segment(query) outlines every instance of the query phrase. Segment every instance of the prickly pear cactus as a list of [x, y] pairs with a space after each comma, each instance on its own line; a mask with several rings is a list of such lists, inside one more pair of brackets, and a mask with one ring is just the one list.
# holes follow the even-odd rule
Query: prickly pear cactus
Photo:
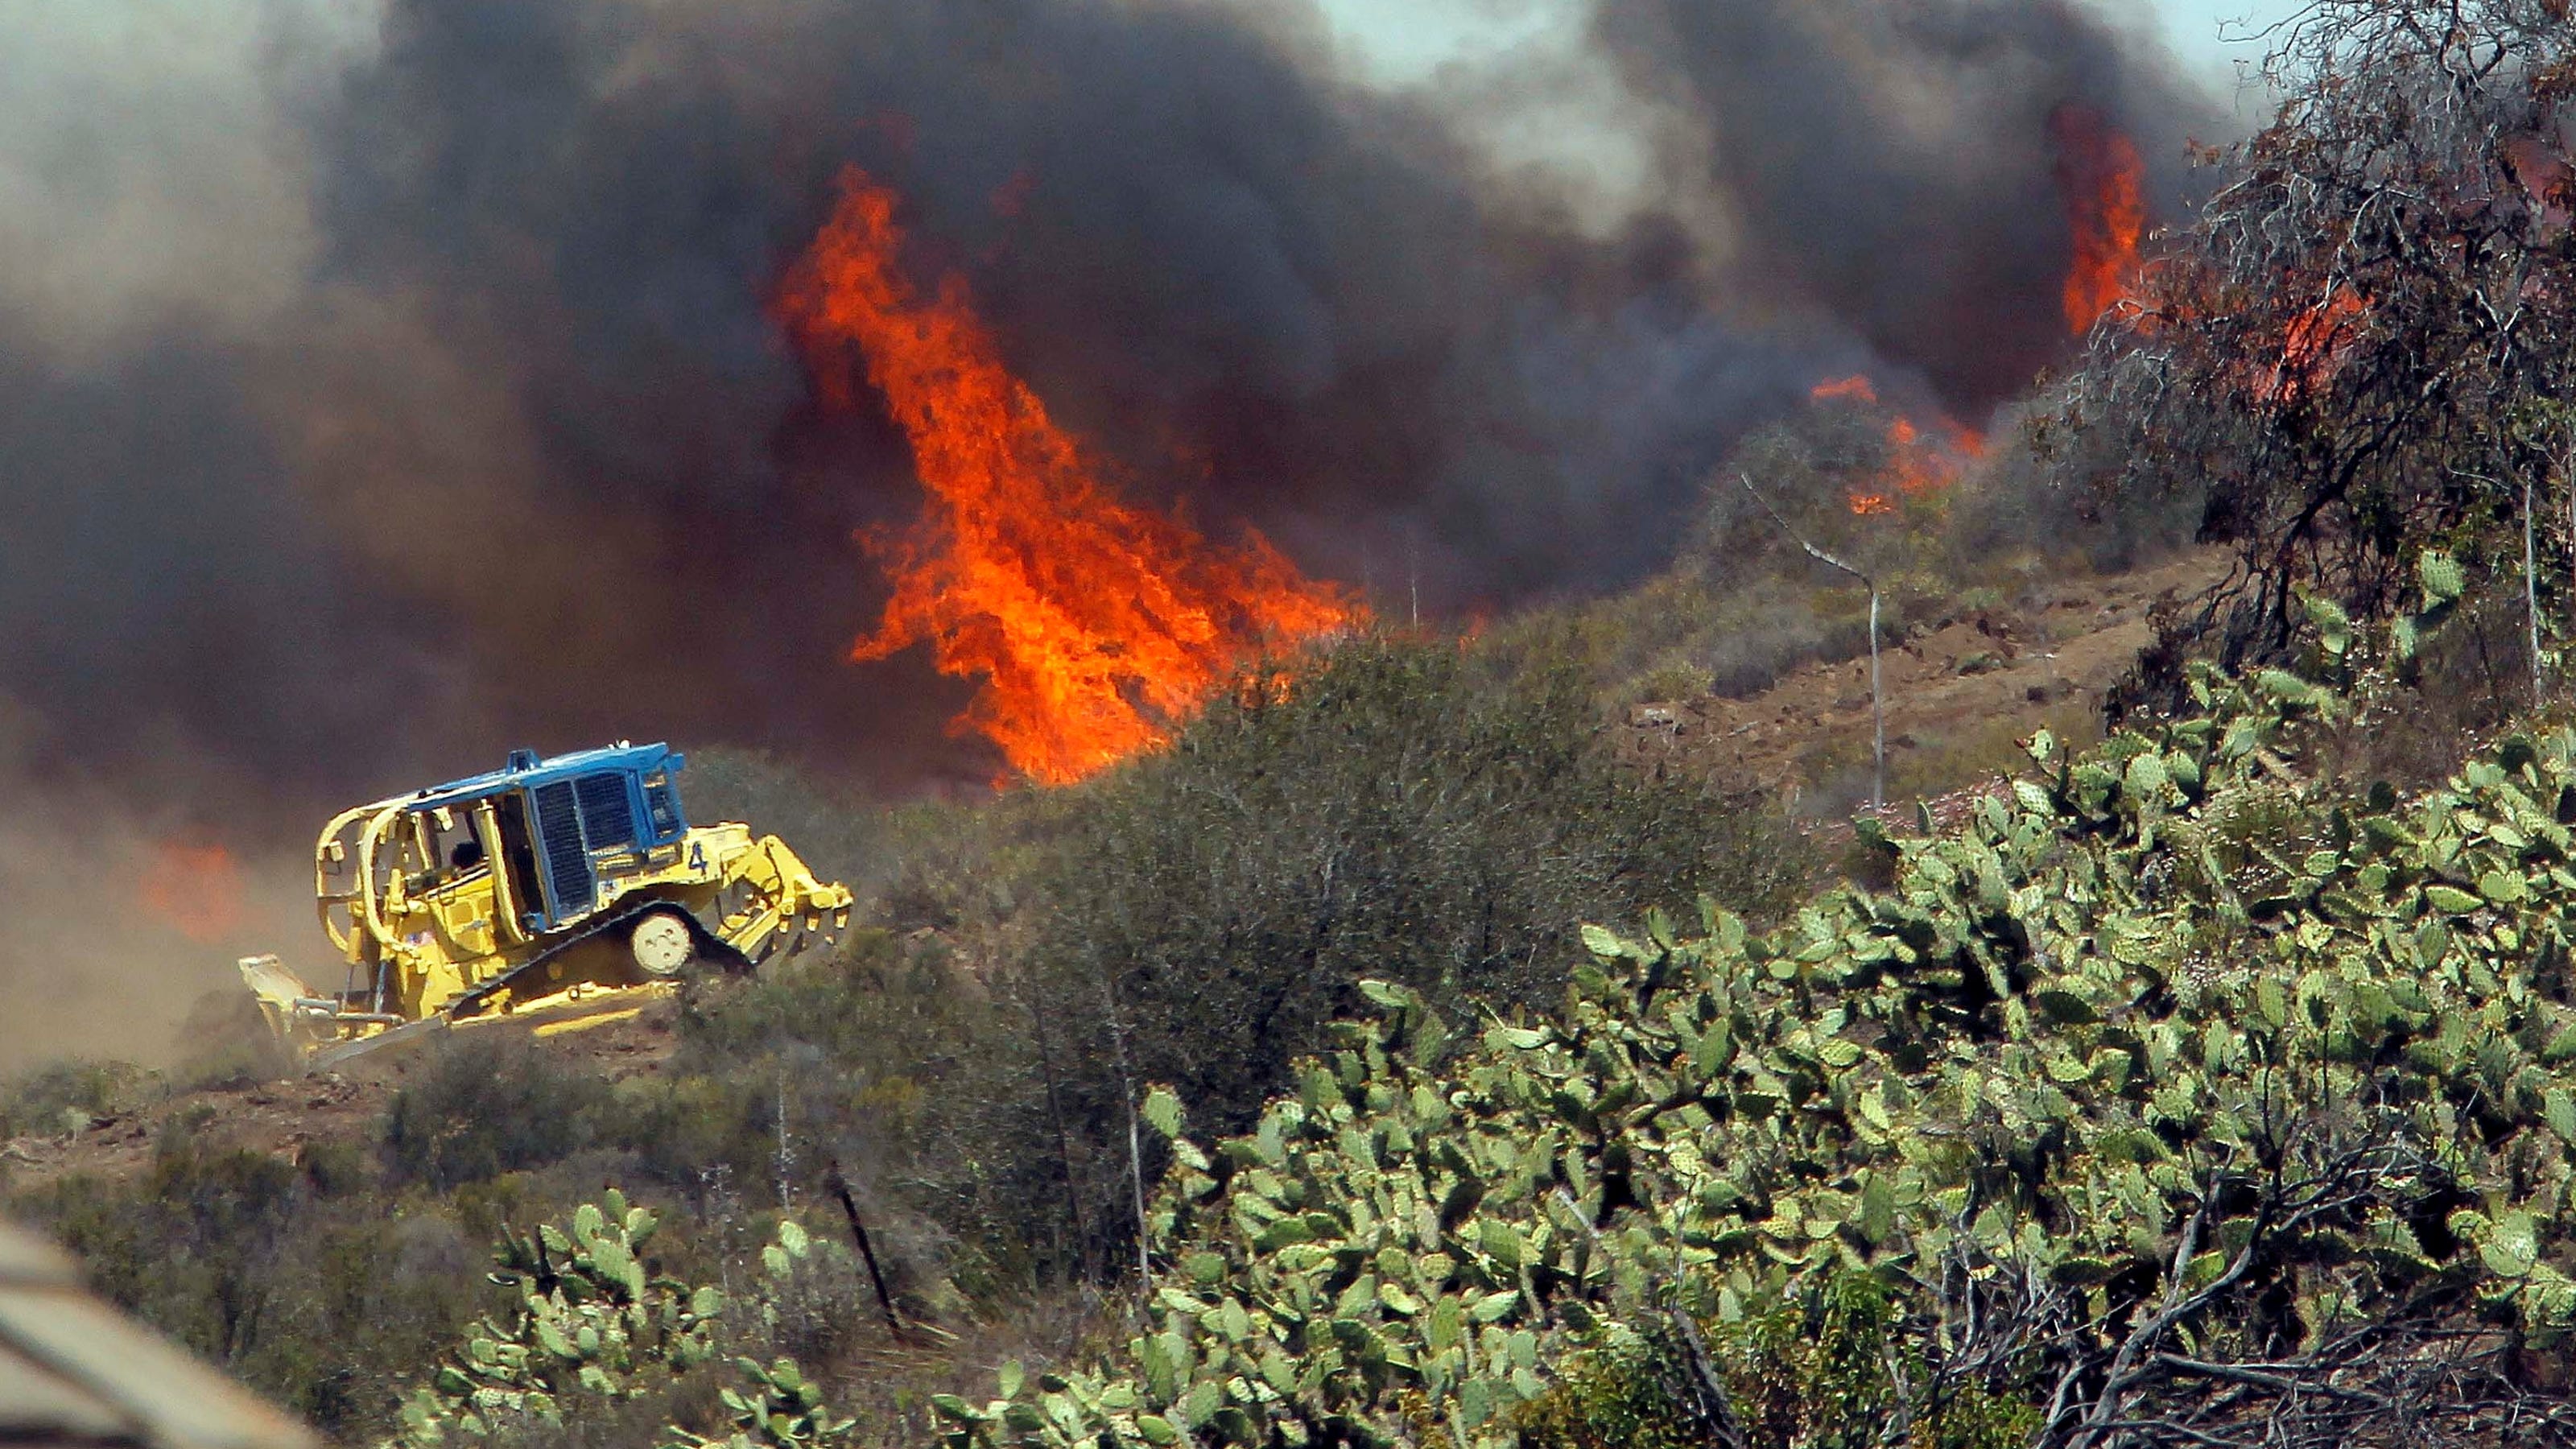
[[576, 1394], [609, 1400], [639, 1396], [715, 1356], [715, 1333], [726, 1306], [721, 1290], [650, 1277], [638, 1252], [657, 1226], [655, 1215], [610, 1189], [599, 1204], [581, 1204], [567, 1226], [541, 1224], [532, 1235], [508, 1233], [496, 1249], [494, 1281], [520, 1289], [520, 1304], [506, 1325], [489, 1318], [477, 1324], [456, 1356], [403, 1406], [400, 1433], [390, 1442], [406, 1449], [443, 1443], [451, 1437], [482, 1439], [526, 1421], [558, 1423], [564, 1398]]
[[766, 1367], [747, 1357], [735, 1360], [748, 1392], [726, 1387], [721, 1396], [734, 1430], [727, 1438], [709, 1438], [683, 1430], [672, 1431], [664, 1449], [812, 1449], [844, 1443], [857, 1421], [833, 1416], [819, 1390], [791, 1359], [779, 1358]]
[[[1411, 991], [1370, 982], [1379, 1017], [1356, 1024], [1244, 1138], [1194, 1145], [1168, 1092], [1144, 1107], [1175, 1159], [1152, 1218], [1158, 1275], [1143, 1331], [1099, 1373], [1006, 1374], [989, 1402], [937, 1398], [953, 1446], [1511, 1445], [1584, 1347], [1645, 1337], [1682, 1345], [1681, 1393], [1717, 1440], [1746, 1440], [1725, 1391], [1724, 1333], [1823, 1282], [1856, 1273], [1902, 1296], [1910, 1324], [1956, 1324], [2006, 1291], [2047, 1333], [1975, 1361], [1981, 1391], [2023, 1396], [2006, 1417], [2064, 1437], [2160, 1395], [2245, 1391], [2229, 1367], [2369, 1354], [2370, 1371], [2418, 1376], [2471, 1416], [2515, 1393], [2511, 1364], [2475, 1356], [2555, 1349], [2576, 1318], [2576, 733], [2504, 741], [2416, 800], [2346, 790], [2300, 767], [2306, 745], [2369, 722], [2460, 591], [2456, 566], [2434, 556], [2421, 569], [2425, 606], [2372, 651], [2331, 605], [2311, 604], [2308, 668], [2198, 677], [2195, 714], [2124, 732], [2081, 756], [2036, 736], [2029, 771], [1950, 836], [1868, 837], [1894, 859], [1892, 889], [1831, 891], [1768, 935], [1707, 904], [1694, 932], [1652, 915], [1640, 940], [1592, 926], [1563, 1012], [1551, 1021], [1495, 1022], [1464, 1044]], [[1935, 1327], [1887, 1349], [1916, 1385], [1954, 1371], [1956, 1338]]]

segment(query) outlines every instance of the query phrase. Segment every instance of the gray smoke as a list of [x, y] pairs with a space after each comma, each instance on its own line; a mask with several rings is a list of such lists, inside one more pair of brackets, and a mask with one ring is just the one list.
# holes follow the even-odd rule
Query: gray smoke
[[2132, 136], [2148, 169], [2147, 193], [2170, 219], [2186, 187], [2184, 139], [2216, 123], [2208, 98], [2184, 85], [2167, 57], [2113, 31], [2095, 13], [2063, 0], [1601, 0], [1595, 31], [1638, 91], [1661, 98], [1687, 119], [1669, 132], [1664, 159], [1675, 187], [1708, 187], [1733, 227], [1727, 274], [1750, 294], [1786, 294], [1822, 308], [1888, 363], [1917, 371], [1955, 412], [1975, 416], [2028, 385], [2037, 369], [2060, 357], [2067, 329], [2058, 294], [2072, 244], [2059, 180], [2070, 160], [2060, 145], [2063, 115], [2090, 112]]
[[1313, 571], [1387, 586], [1411, 568], [1440, 608], [1614, 584], [1655, 565], [1711, 461], [1826, 375], [1874, 368], [1884, 387], [1976, 420], [2064, 352], [2056, 291], [2067, 250], [2049, 117], [2088, 104], [2135, 134], [2165, 205], [2192, 96], [2100, 24], [2053, 0], [1602, 0], [1591, 34], [1656, 121], [1657, 190], [1606, 226], [1545, 175], [1499, 164], [1454, 125], [1465, 85], [1392, 94], [1348, 79], [1303, 10], [1157, 0], [675, 0], [386, 0], [380, 22], [316, 0], [220, 8], [22, 6], [0, 24], [0, 676], [38, 775], [113, 779], [270, 829], [346, 800], [484, 766], [514, 742], [555, 749], [620, 736], [768, 744], [880, 787], [989, 774], [990, 759], [940, 729], [964, 691], [911, 660], [861, 671], [840, 661], [882, 597], [852, 533], [907, 518], [916, 500], [901, 440], [883, 418], [820, 408], [763, 302], [855, 163], [901, 191], [921, 277], [960, 271], [1018, 367], [1062, 418], [1215, 533], [1255, 523]]

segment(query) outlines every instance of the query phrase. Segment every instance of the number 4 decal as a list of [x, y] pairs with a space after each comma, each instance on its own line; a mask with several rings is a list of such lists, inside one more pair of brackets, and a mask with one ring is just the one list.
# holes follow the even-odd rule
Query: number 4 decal
[[692, 843], [689, 859], [689, 867], [693, 870], [704, 870], [706, 863], [703, 842]]

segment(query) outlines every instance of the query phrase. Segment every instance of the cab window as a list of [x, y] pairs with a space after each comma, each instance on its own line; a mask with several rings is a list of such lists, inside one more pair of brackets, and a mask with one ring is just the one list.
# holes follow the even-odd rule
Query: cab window
[[416, 890], [477, 874], [487, 867], [483, 845], [472, 828], [471, 805], [458, 805], [419, 810], [412, 815], [409, 829], [404, 834], [404, 868]]
[[471, 805], [446, 808], [430, 813], [424, 821], [427, 836], [433, 847], [433, 870], [451, 877], [467, 875], [483, 869], [487, 864], [483, 845], [473, 828]]
[[666, 771], [656, 771], [643, 777], [642, 784], [652, 835], [656, 841], [668, 841], [684, 831], [685, 826], [674, 784]]

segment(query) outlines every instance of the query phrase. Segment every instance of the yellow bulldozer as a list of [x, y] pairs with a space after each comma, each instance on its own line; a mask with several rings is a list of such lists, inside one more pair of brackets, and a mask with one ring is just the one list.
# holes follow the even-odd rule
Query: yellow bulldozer
[[344, 811], [326, 825], [315, 850], [316, 894], [323, 929], [347, 967], [340, 990], [316, 990], [272, 954], [243, 958], [239, 967], [271, 1027], [310, 1071], [413, 1036], [532, 1011], [612, 1007], [639, 989], [666, 986], [697, 970], [745, 973], [773, 954], [831, 942], [846, 925], [853, 900], [846, 887], [821, 881], [783, 841], [734, 822], [692, 828], [683, 812], [676, 780], [685, 758], [667, 745], [619, 745], [541, 759], [533, 751], [513, 751], [503, 769]]

